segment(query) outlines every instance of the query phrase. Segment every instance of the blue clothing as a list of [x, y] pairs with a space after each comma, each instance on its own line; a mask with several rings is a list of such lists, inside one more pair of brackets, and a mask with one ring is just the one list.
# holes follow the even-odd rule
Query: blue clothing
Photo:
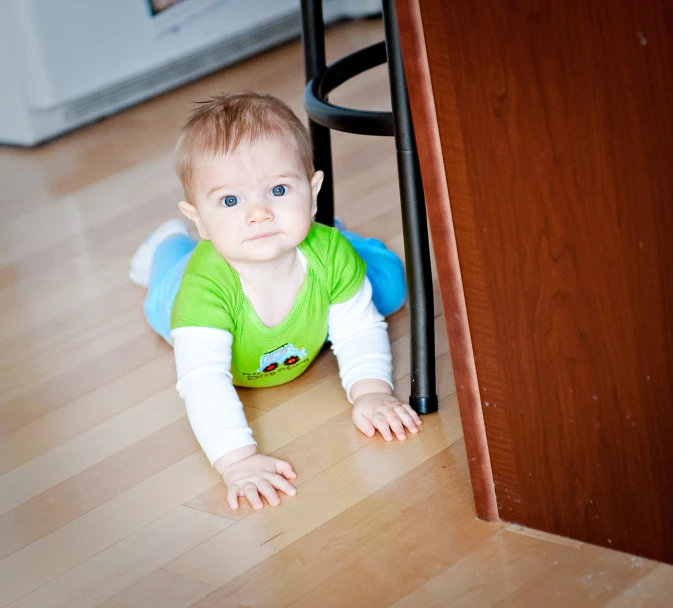
[[164, 240], [157, 248], [153, 257], [151, 276], [148, 291], [144, 303], [144, 314], [150, 326], [171, 345], [172, 343], [170, 333], [171, 329], [170, 324], [172, 306], [179, 290], [181, 280], [188, 262], [196, 245], [197, 241], [188, 236], [182, 235], [174, 235]]
[[372, 284], [373, 300], [378, 311], [385, 317], [391, 315], [402, 307], [406, 299], [405, 269], [401, 261], [395, 253], [388, 249], [382, 241], [345, 230], [342, 224], [337, 220], [334, 224], [348, 240], [367, 265], [366, 274]]

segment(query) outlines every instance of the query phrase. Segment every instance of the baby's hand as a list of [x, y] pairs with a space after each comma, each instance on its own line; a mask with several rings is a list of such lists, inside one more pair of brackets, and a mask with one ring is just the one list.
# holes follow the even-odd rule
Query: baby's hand
[[238, 497], [246, 497], [255, 511], [263, 507], [261, 496], [265, 497], [270, 505], [275, 506], [280, 504], [279, 490], [290, 496], [295, 495], [298, 490], [287, 480], [298, 477], [292, 467], [288, 462], [255, 453], [229, 465], [223, 472], [223, 479], [227, 489], [227, 500], [230, 507], [234, 510], [238, 508]]
[[417, 413], [408, 404], [403, 404], [391, 395], [383, 393], [367, 393], [355, 399], [352, 411], [352, 419], [357, 428], [369, 437], [373, 437], [377, 429], [386, 441], [391, 441], [394, 433], [399, 440], [406, 439], [405, 427], [412, 433], [417, 433], [422, 422]]

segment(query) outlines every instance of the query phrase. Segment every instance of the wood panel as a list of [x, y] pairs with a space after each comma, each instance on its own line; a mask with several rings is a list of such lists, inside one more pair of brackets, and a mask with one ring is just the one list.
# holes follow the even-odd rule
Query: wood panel
[[442, 270], [440, 285], [448, 335], [451, 346], [453, 370], [459, 397], [460, 410], [477, 516], [488, 521], [498, 521], [498, 512], [475, 366], [454, 232], [434, 102], [430, 74], [419, 6], [416, 2], [401, 2], [396, 5], [406, 73], [416, 85], [409, 88], [410, 101], [412, 105], [419, 159], [423, 169], [424, 192], [427, 202], [427, 213], [433, 239], [436, 264]]
[[[419, 6], [432, 90], [411, 90], [415, 118], [419, 113], [419, 103], [433, 95], [490, 456], [500, 517], [540, 529], [666, 561], [673, 562], [673, 447], [668, 439], [673, 433], [673, 285], [671, 267], [673, 256], [673, 54], [673, 16], [670, 3], [660, 0], [609, 3], [516, 1], [448, 2], [423, 0], [400, 3], [403, 13], [411, 5]], [[413, 62], [405, 60], [410, 82], [416, 82]], [[422, 125], [418, 140], [434, 135]], [[439, 267], [440, 283], [449, 268]]]

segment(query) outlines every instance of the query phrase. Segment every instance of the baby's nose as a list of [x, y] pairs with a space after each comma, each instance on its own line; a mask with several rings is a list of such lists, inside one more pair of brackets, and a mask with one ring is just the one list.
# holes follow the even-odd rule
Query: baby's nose
[[248, 213], [248, 222], [252, 223], [269, 220], [273, 219], [273, 213], [269, 206], [262, 203], [256, 203], [251, 206]]

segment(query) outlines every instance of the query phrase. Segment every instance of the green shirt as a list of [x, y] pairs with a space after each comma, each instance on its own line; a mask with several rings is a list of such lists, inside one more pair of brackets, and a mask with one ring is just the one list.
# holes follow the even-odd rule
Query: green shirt
[[320, 351], [327, 337], [329, 305], [345, 302], [356, 294], [364, 282], [365, 264], [347, 240], [337, 229], [313, 223], [308, 235], [298, 248], [307, 260], [306, 276], [292, 308], [285, 319], [274, 327], [264, 326], [244, 292], [239, 275], [215, 249], [210, 240], [203, 240], [196, 247], [185, 270], [172, 310], [171, 329], [199, 326], [225, 330], [233, 335], [231, 371], [234, 385], [250, 387], [269, 387], [289, 382], [302, 374]]

